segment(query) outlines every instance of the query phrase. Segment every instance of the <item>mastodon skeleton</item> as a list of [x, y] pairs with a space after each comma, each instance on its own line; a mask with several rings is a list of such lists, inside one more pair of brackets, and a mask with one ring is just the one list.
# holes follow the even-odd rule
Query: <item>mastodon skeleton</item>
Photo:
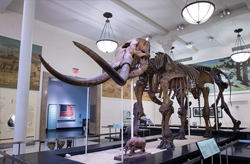
[[[174, 111], [173, 106], [173, 101], [170, 100], [171, 92], [172, 90], [174, 92], [172, 97], [177, 97], [178, 102], [182, 108], [179, 112], [182, 120], [186, 119], [186, 111], [187, 101], [185, 101], [187, 91], [197, 87], [201, 84], [201, 76], [200, 71], [192, 67], [183, 65], [172, 60], [167, 54], [161, 53], [157, 53], [156, 58], [150, 60], [150, 43], [144, 39], [138, 38], [134, 38], [121, 45], [116, 51], [114, 59], [110, 65], [96, 53], [87, 47], [75, 41], [74, 44], [83, 51], [97, 63], [102, 67], [105, 73], [91, 79], [79, 79], [63, 75], [54, 69], [40, 56], [40, 59], [45, 68], [53, 75], [62, 81], [73, 85], [82, 86], [93, 86], [101, 84], [111, 78], [119, 85], [123, 86], [129, 78], [139, 77], [139, 79], [136, 83], [135, 90], [137, 101], [134, 105], [134, 113], [135, 117], [134, 126], [135, 133], [137, 133], [137, 121], [143, 114], [142, 99], [142, 95], [148, 83], [150, 84], [149, 95], [153, 102], [155, 102], [162, 106], [159, 109], [162, 115], [162, 133], [163, 139], [158, 147], [163, 148], [174, 148], [172, 132], [169, 128], [168, 122], [170, 117]], [[160, 92], [163, 96], [163, 101], [158, 100], [155, 95], [158, 90], [158, 86], [160, 86]], [[209, 90], [202, 88], [203, 94], [208, 95]], [[156, 80], [152, 86], [152, 80]], [[182, 127], [180, 131], [181, 133], [184, 129]], [[207, 105], [207, 109], [209, 110], [208, 102]], [[117, 73], [119, 69], [121, 73]]]
[[[235, 131], [240, 128], [239, 127], [241, 123], [241, 121], [240, 120], [236, 120], [232, 115], [226, 102], [225, 101], [223, 93], [228, 87], [229, 85], [230, 91], [230, 103], [231, 101], [231, 85], [230, 80], [227, 74], [226, 74], [217, 68], [211, 68], [206, 66], [194, 65], [193, 66], [193, 67], [200, 71], [206, 72], [206, 73], [210, 75], [210, 76], [219, 88], [219, 92], [217, 98], [216, 97], [216, 102], [211, 105], [212, 109], [213, 108], [215, 114], [215, 103], [218, 110], [217, 104], [218, 105], [220, 99], [221, 101], [221, 109], [223, 109], [230, 118], [233, 124], [233, 130]], [[228, 80], [228, 84], [222, 80], [221, 75], [222, 75]], [[215, 123], [214, 128], [216, 124], [218, 122], [219, 122], [218, 118], [216, 119], [215, 117]], [[218, 123], [219, 127], [223, 124], [222, 123]]]

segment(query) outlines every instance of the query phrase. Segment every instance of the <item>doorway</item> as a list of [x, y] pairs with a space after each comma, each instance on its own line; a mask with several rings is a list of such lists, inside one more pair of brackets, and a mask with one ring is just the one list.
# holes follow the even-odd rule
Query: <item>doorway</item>
[[57, 104], [50, 104], [48, 107], [48, 115], [47, 119], [48, 117], [47, 124], [48, 128], [46, 129], [51, 130], [56, 130], [57, 124]]

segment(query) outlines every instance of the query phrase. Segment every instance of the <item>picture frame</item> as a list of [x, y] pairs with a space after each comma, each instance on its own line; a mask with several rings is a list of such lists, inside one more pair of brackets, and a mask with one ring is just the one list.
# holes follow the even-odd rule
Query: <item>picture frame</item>
[[[191, 118], [191, 107], [188, 109], [190, 110], [190, 114], [189, 118]], [[186, 117], [188, 118], [189, 111], [188, 113], [187, 111], [187, 116]], [[178, 108], [178, 111], [180, 111], [180, 108]], [[180, 117], [180, 115], [178, 114], [179, 119]]]
[[76, 112], [76, 107], [75, 105], [63, 104], [59, 104], [59, 107], [57, 120], [75, 120], [75, 114], [76, 116], [75, 110]]
[[[222, 111], [221, 107], [217, 107], [217, 114], [218, 112], [217, 116], [218, 118], [222, 118], [223, 117], [222, 112]], [[210, 108], [210, 118], [214, 118], [215, 116], [214, 115], [213, 108]]]
[[193, 117], [200, 117], [201, 116], [202, 118], [203, 111], [203, 107], [200, 107], [200, 111], [199, 112], [199, 107], [193, 107]]
[[[199, 107], [193, 107], [193, 117], [199, 117]], [[217, 110], [218, 114], [218, 118], [222, 118], [223, 116], [221, 107], [218, 107]], [[214, 118], [215, 116], [214, 115], [213, 108], [212, 107], [208, 108], [210, 109], [210, 118]], [[203, 107], [200, 107], [200, 115], [202, 118], [203, 112]]]

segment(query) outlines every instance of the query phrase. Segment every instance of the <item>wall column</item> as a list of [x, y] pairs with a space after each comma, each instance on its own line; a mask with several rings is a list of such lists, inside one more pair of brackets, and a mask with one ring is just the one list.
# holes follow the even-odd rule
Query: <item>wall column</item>
[[[19, 60], [18, 78], [17, 91], [16, 104], [15, 119], [14, 138], [14, 142], [21, 141], [26, 141], [27, 127], [28, 104], [29, 96], [30, 77], [31, 61], [32, 51], [33, 33], [34, 21], [35, 7], [36, 1], [34, 0], [24, 0], [23, 11], [22, 27], [21, 38], [21, 42]], [[21, 144], [20, 153], [25, 153], [25, 148], [26, 144]], [[13, 150], [13, 154], [18, 154], [18, 145], [14, 145]]]

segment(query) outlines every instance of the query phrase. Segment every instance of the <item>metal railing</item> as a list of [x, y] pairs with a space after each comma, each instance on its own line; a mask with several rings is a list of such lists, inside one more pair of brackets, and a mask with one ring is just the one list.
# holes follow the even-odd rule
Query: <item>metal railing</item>
[[[76, 147], [76, 142], [75, 144], [76, 139], [84, 138], [87, 136], [85, 135], [81, 136], [67, 137], [57, 138], [53, 138], [38, 140], [20, 141], [16, 142], [2, 143], [0, 143], [0, 146], [12, 145], [12, 146], [17, 144], [18, 146], [18, 155], [20, 155], [20, 150], [21, 144], [34, 144], [38, 142], [39, 144], [38, 152], [41, 152], [41, 144], [50, 141], [58, 141], [70, 139], [72, 140], [72, 147]], [[0, 151], [0, 154], [3, 155], [3, 162], [5, 162], [7, 157], [8, 158], [13, 162], [11, 163], [16, 162], [22, 164], [27, 164], [29, 163], [25, 162], [25, 159], [20, 159], [15, 157], [15, 155], [10, 155], [5, 152], [7, 151]], [[98, 143], [100, 143], [101, 136], [107, 136], [111, 137], [111, 135], [116, 135], [121, 133], [105, 133], [103, 134], [99, 134], [87, 135], [91, 138], [98, 137]], [[83, 146], [85, 145], [80, 145]], [[46, 151], [45, 149], [44, 151]]]
[[4, 151], [5, 152], [0, 151], [0, 154], [3, 155], [3, 164], [5, 163], [6, 159], [6, 157], [10, 159], [12, 162], [12, 163], [16, 162], [20, 164], [30, 164], [26, 162], [25, 163], [25, 159], [22, 159], [22, 160], [18, 158], [14, 158], [16, 157], [13, 155], [12, 156], [8, 154]]
[[[221, 156], [221, 152], [226, 149], [226, 164], [228, 164], [228, 147], [232, 147], [231, 148], [233, 152], [233, 145], [239, 142], [239, 140], [234, 140], [236, 141], [232, 141], [229, 143], [227, 143], [223, 146], [219, 146], [220, 152], [219, 151], [219, 156], [220, 164], [222, 163]], [[192, 164], [200, 161], [201, 163], [202, 164], [203, 164], [203, 160], [205, 160], [201, 157], [203, 156], [199, 156], [191, 160], [189, 158], [188, 161], [183, 163], [184, 164]], [[213, 156], [211, 156], [211, 164], [213, 164]]]

